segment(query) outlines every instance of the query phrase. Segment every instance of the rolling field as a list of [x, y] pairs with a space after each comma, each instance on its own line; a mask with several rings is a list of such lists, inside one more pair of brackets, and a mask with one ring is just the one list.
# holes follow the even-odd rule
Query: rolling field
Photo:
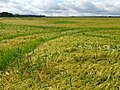
[[120, 88], [120, 18], [0, 18], [0, 90], [119, 90]]

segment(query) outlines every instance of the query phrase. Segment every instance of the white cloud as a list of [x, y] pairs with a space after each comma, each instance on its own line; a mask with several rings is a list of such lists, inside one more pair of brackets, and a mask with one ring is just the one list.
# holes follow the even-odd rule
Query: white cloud
[[37, 14], [54, 15], [72, 15], [70, 16], [77, 15], [120, 15], [120, 11], [119, 13], [120, 7], [120, 0], [0, 0], [0, 10], [1, 12], [5, 11], [14, 13], [23, 14]]

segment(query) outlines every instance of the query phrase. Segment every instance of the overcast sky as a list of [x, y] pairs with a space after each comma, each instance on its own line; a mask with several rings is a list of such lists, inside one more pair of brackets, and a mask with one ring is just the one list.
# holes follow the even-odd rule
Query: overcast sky
[[58, 16], [56, 15], [63, 16], [79, 16], [83, 15], [81, 16], [96, 15], [120, 15], [120, 0], [0, 0], [0, 12], [10, 12], [16, 14], [16, 13], [19, 14], [34, 14], [50, 16]]

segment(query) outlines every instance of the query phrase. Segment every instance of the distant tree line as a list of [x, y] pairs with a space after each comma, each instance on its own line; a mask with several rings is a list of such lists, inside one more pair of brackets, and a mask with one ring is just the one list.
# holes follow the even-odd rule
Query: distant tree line
[[26, 15], [14, 14], [7, 12], [2, 12], [1, 14], [0, 12], [0, 17], [47, 17], [44, 15]]
[[[26, 15], [14, 14], [7, 12], [2, 12], [1, 14], [0, 12], [0, 17], [47, 17], [44, 15]], [[67, 17], [80, 17], [83, 18], [81, 17], [86, 18], [120, 18], [120, 16], [64, 16]], [[61, 17], [60, 15], [59, 17]]]

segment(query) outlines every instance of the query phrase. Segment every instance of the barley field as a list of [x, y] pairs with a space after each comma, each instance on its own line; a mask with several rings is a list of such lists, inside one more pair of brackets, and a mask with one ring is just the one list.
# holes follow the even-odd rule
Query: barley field
[[76, 17], [68, 18], [63, 17], [57, 18], [0, 18], [0, 90], [120, 90], [120, 18], [74, 18]]

